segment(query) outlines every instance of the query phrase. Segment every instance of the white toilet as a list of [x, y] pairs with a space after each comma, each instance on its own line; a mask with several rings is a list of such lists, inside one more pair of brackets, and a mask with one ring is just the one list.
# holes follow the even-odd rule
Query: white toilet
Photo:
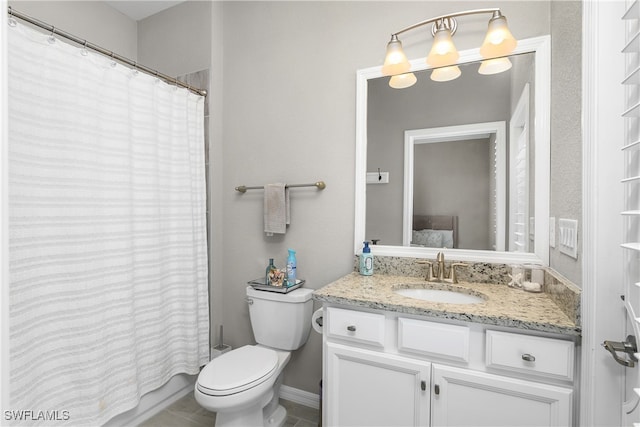
[[285, 294], [258, 290], [248, 286], [246, 290], [251, 324], [257, 344], [244, 346], [223, 354], [209, 362], [199, 374], [195, 387], [195, 398], [201, 406], [217, 413], [215, 426], [283, 426], [286, 416], [286, 411], [278, 402], [283, 368], [290, 359], [290, 352], [299, 348], [306, 343], [310, 330], [313, 305], [311, 289], [299, 288]]

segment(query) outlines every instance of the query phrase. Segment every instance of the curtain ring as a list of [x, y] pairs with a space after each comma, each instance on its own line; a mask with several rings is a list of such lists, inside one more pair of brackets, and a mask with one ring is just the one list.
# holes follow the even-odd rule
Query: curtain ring
[[12, 7], [10, 6], [8, 6], [8, 12], [9, 16], [8, 20], [8, 24], [10, 27], [14, 27], [17, 26], [17, 22], [13, 15]]
[[87, 49], [87, 40], [84, 40], [83, 47], [81, 51], [81, 55], [84, 56], [88, 56], [89, 53]]
[[134, 76], [139, 74], [138, 73], [137, 63], [135, 60], [133, 65], [134, 67], [132, 73]]
[[51, 28], [51, 33], [47, 40], [50, 44], [54, 44], [56, 42], [55, 35], [55, 28], [53, 25]]

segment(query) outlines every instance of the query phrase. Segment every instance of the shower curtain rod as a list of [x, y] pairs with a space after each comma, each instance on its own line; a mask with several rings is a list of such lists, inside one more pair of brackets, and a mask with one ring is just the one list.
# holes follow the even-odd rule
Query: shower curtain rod
[[13, 16], [52, 33], [72, 41], [77, 44], [95, 51], [112, 59], [131, 66], [135, 69], [163, 80], [168, 83], [174, 84], [190, 90], [192, 92], [202, 96], [206, 96], [206, 90], [196, 88], [180, 81], [176, 78], [160, 73], [156, 70], [152, 69], [106, 49], [64, 31], [58, 29], [53, 26], [15, 10], [8, 6], [8, 12], [9, 16]]

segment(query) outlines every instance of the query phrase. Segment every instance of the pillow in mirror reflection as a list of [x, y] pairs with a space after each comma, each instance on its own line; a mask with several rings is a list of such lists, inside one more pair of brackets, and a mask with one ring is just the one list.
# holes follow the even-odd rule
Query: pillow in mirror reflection
[[443, 235], [439, 231], [426, 229], [424, 230], [413, 231], [412, 239], [412, 243], [415, 244], [428, 247], [435, 247], [437, 248], [442, 247], [443, 239]]
[[453, 230], [440, 230], [424, 229], [422, 230], [414, 230], [412, 233], [412, 244], [428, 247], [445, 248], [453, 248]]

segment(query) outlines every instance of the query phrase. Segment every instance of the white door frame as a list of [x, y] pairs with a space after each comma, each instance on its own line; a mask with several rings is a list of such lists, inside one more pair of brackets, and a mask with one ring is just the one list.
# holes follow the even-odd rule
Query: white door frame
[[[530, 95], [530, 86], [527, 82], [524, 87], [509, 122], [509, 150], [508, 211], [508, 239], [507, 250], [513, 251], [530, 252], [530, 240], [534, 234], [532, 216], [529, 204], [530, 174], [530, 139], [529, 135]], [[523, 223], [523, 246], [519, 248], [516, 243], [517, 217], [519, 213], [526, 214]], [[519, 168], [517, 158], [520, 153], [517, 149], [522, 137], [525, 141], [525, 160]], [[518, 175], [524, 171], [525, 189], [519, 198]], [[518, 212], [518, 206], [521, 201], [524, 206], [523, 212]]]
[[621, 115], [624, 110], [624, 90], [622, 86], [624, 59], [620, 52], [625, 41], [621, 18], [625, 10], [624, 1], [583, 0], [583, 96], [582, 101], [583, 121], [583, 196], [582, 323], [582, 369], [580, 387], [580, 425], [589, 426], [607, 425], [611, 426], [622, 425], [620, 409], [623, 398], [624, 371], [599, 344], [606, 340], [623, 340], [625, 315], [620, 297], [622, 293], [622, 221], [620, 213], [623, 209], [621, 154], [619, 148], [624, 137], [624, 122]]
[[495, 236], [496, 246], [495, 251], [505, 251], [506, 207], [506, 185], [498, 183], [506, 183], [506, 123], [502, 121], [497, 121], [451, 126], [410, 130], [404, 132], [404, 167], [403, 222], [403, 246], [410, 246], [412, 238], [413, 222], [414, 168], [414, 149], [416, 144], [437, 143], [455, 141], [471, 140], [485, 138], [495, 135], [495, 143], [493, 153], [496, 160], [495, 175], [496, 188], [494, 210], [496, 225]]
[[8, 119], [8, 104], [7, 91], [8, 87], [7, 64], [7, 19], [6, 12], [8, 5], [6, 0], [0, 0], [0, 9], [3, 13], [0, 22], [0, 408], [9, 409], [9, 318], [8, 249], [8, 135], [7, 129]]

